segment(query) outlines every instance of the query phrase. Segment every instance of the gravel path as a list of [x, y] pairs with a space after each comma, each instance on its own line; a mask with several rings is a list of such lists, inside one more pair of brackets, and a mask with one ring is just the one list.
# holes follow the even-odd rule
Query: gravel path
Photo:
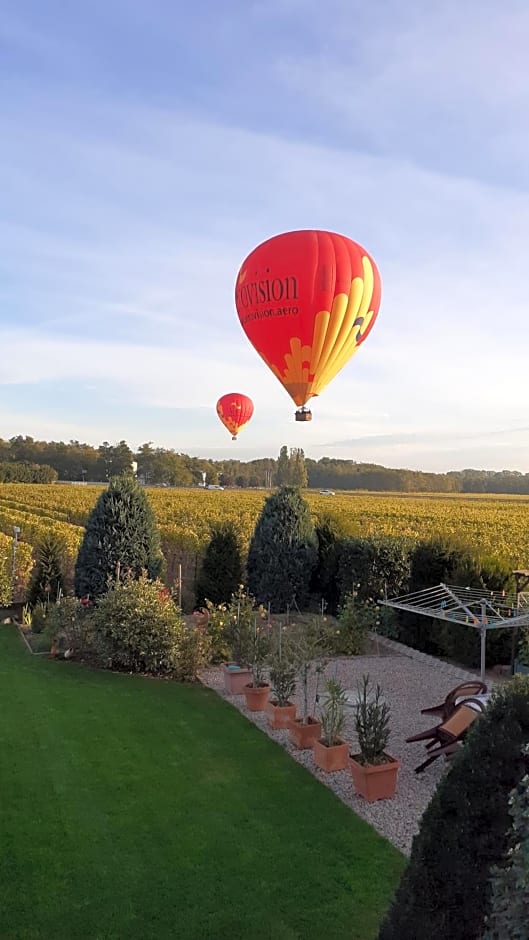
[[[339, 798], [405, 854], [409, 855], [413, 837], [418, 830], [419, 821], [448, 765], [440, 758], [422, 774], [416, 776], [413, 769], [423, 760], [425, 744], [405, 744], [406, 737], [436, 724], [436, 717], [420, 715], [421, 708], [440, 703], [449, 690], [467, 678], [475, 678], [475, 675], [392, 641], [380, 639], [379, 654], [330, 660], [325, 672], [326, 677], [336, 677], [350, 690], [356, 693], [357, 686], [363, 675], [368, 673], [372, 681], [381, 685], [383, 696], [391, 708], [391, 732], [389, 752], [401, 760], [396, 799], [369, 803], [355, 794], [349, 770], [326, 774], [314, 765], [311, 750], [299, 750], [291, 744], [288, 731], [271, 731], [265, 713], [252, 713], [246, 708], [244, 696], [228, 696], [225, 692], [221, 666], [210, 668], [202, 674], [201, 681], [231, 703], [286, 750], [335, 793]], [[346, 708], [346, 725], [343, 737], [350, 743], [354, 752], [357, 743], [352, 708]], [[295, 700], [300, 705], [299, 692]]]

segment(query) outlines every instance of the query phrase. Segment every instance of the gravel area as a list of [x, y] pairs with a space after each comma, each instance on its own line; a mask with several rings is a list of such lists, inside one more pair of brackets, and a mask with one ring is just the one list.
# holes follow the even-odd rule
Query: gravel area
[[[295, 760], [302, 764], [345, 803], [406, 855], [410, 853], [413, 836], [417, 833], [420, 819], [449, 764], [440, 758], [421, 774], [416, 776], [413, 769], [424, 759], [425, 743], [405, 744], [406, 738], [437, 723], [435, 716], [420, 715], [421, 708], [440, 703], [450, 690], [466, 678], [476, 678], [473, 674], [396, 643], [381, 638], [370, 650], [369, 655], [331, 660], [326, 667], [325, 676], [338, 678], [348, 689], [356, 693], [357, 686], [363, 675], [368, 673], [372, 682], [381, 684], [383, 696], [391, 708], [391, 734], [388, 751], [401, 762], [395, 799], [369, 803], [355, 794], [349, 770], [326, 774], [314, 765], [312, 750], [299, 750], [291, 743], [288, 731], [274, 731], [269, 727], [266, 713], [252, 713], [246, 708], [244, 696], [230, 696], [225, 693], [222, 667], [212, 667], [202, 674], [201, 681], [229, 701], [250, 720], [287, 750]], [[352, 708], [346, 708], [346, 726], [343, 737], [350, 743], [353, 754], [357, 745]], [[300, 705], [299, 692], [296, 696], [296, 704]], [[311, 701], [316, 690], [313, 683]]]

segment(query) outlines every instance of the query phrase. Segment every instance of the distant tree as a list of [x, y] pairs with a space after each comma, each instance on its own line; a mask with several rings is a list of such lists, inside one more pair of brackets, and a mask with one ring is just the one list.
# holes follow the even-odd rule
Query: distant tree
[[204, 606], [206, 599], [216, 604], [228, 603], [233, 594], [237, 592], [243, 576], [243, 566], [239, 539], [234, 525], [230, 522], [222, 522], [213, 526], [211, 539], [207, 547], [197, 584], [196, 599], [198, 606]]
[[157, 578], [161, 570], [162, 560], [159, 535], [154, 514], [145, 492], [130, 474], [112, 479], [108, 488], [102, 493], [89, 517], [75, 567], [75, 592], [78, 597], [99, 598], [107, 589], [109, 581], [121, 576], [140, 577], [145, 570], [150, 579]]
[[255, 529], [250, 545], [247, 565], [249, 590], [259, 603], [270, 603], [273, 611], [281, 611], [294, 602], [301, 608], [307, 604], [312, 574], [317, 562], [317, 540], [309, 506], [297, 488], [283, 487], [267, 498]]
[[40, 539], [35, 548], [35, 565], [29, 587], [27, 599], [29, 605], [33, 607], [40, 602], [46, 603], [55, 602], [64, 590], [65, 546], [64, 540], [53, 531], [49, 529]]
[[290, 467], [288, 450], [287, 446], [282, 446], [279, 455], [277, 462], [276, 475], [276, 481], [279, 486], [288, 485], [290, 481], [289, 478], [289, 469]]

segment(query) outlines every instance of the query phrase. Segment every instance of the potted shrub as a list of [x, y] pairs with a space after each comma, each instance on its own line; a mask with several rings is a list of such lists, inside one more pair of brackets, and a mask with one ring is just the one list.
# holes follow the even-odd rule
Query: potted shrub
[[252, 652], [253, 628], [255, 616], [253, 597], [246, 593], [241, 584], [237, 593], [233, 594], [226, 612], [227, 623], [226, 638], [231, 654], [231, 661], [224, 664], [223, 668], [225, 691], [231, 695], [243, 694], [246, 685], [252, 681], [252, 671], [250, 667]]
[[267, 707], [269, 723], [274, 730], [287, 728], [290, 721], [296, 717], [296, 705], [290, 702], [296, 691], [296, 670], [287, 653], [281, 651], [272, 661], [270, 671], [271, 690], [273, 697], [269, 702]]
[[309, 708], [309, 679], [314, 676], [318, 680], [324, 668], [322, 657], [324, 650], [323, 634], [319, 623], [314, 619], [308, 624], [295, 624], [287, 636], [287, 644], [302, 691], [302, 717], [290, 719], [288, 727], [293, 743], [300, 749], [312, 748], [315, 741], [320, 737], [321, 729], [321, 724], [314, 716], [314, 707], [318, 696], [317, 689], [317, 680], [313, 707]]
[[349, 752], [349, 745], [341, 739], [345, 721], [344, 709], [346, 702], [346, 691], [343, 685], [336, 679], [328, 679], [325, 688], [326, 696], [321, 712], [321, 737], [314, 742], [314, 758], [316, 765], [326, 772], [332, 772], [347, 769]]
[[370, 689], [369, 676], [364, 676], [355, 707], [355, 722], [360, 754], [350, 754], [349, 764], [356, 792], [369, 801], [393, 798], [396, 791], [397, 778], [400, 762], [386, 752], [390, 734], [389, 726], [390, 712], [389, 706], [381, 700], [381, 689], [378, 683], [373, 693]]
[[248, 709], [255, 712], [266, 710], [271, 685], [265, 679], [265, 669], [270, 647], [268, 635], [258, 628], [255, 620], [252, 648], [251, 671], [251, 682], [244, 685], [244, 693]]

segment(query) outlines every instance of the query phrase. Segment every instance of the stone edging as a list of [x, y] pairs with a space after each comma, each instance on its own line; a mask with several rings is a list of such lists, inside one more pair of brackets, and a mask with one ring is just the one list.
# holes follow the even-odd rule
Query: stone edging
[[476, 673], [466, 670], [408, 646], [387, 637], [382, 636], [374, 632], [370, 632], [369, 635], [371, 639], [380, 644], [395, 654], [405, 656], [411, 659], [436, 669], [440, 673], [446, 672], [461, 678], [463, 680], [472, 679], [476, 679]]

